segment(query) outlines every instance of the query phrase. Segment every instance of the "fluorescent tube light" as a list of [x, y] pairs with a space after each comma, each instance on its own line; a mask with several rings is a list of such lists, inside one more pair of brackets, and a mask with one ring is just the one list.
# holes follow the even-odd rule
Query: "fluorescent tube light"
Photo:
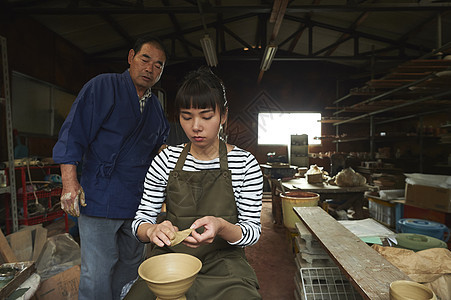
[[260, 68], [262, 71], [266, 71], [269, 69], [275, 55], [278, 48], [276, 45], [270, 44], [266, 46], [263, 58], [261, 64]]
[[203, 51], [208, 66], [213, 67], [217, 66], [218, 62], [216, 53], [214, 45], [212, 40], [207, 33], [204, 37], [200, 39], [200, 41]]
[[436, 76], [441, 77], [451, 77], [451, 70], [445, 70], [443, 71], [438, 72], [437, 71]]

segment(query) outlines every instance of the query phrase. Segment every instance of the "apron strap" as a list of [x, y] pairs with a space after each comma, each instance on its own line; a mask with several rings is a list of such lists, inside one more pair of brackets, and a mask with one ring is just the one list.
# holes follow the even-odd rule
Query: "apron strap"
[[185, 162], [187, 155], [191, 147], [191, 142], [188, 142], [185, 146], [178, 160], [174, 169], [174, 170], [178, 170], [181, 171]]
[[[227, 149], [226, 144], [221, 140], [219, 140], [219, 149], [220, 169], [223, 170], [228, 170]], [[184, 164], [188, 153], [191, 147], [191, 142], [188, 142], [183, 149], [174, 169], [175, 170], [182, 170]]]
[[228, 170], [227, 150], [226, 144], [220, 138], [219, 140], [219, 150], [220, 168], [222, 170]]

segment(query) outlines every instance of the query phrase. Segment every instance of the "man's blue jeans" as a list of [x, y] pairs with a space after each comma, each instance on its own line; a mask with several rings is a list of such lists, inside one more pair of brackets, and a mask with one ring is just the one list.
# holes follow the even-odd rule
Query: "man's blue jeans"
[[136, 279], [138, 275], [137, 270], [144, 257], [144, 244], [138, 241], [132, 233], [131, 226], [132, 220], [112, 219], [84, 216], [86, 215], [81, 215], [78, 220], [79, 224], [81, 253], [81, 272], [79, 290], [79, 300], [92, 299], [112, 300], [120, 299], [120, 294], [123, 286], [132, 280]]

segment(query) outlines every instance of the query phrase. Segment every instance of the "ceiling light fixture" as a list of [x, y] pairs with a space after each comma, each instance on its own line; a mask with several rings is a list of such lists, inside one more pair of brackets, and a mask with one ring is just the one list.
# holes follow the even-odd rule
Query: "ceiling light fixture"
[[218, 63], [217, 57], [214, 45], [212, 40], [209, 36], [208, 34], [205, 34], [203, 38], [200, 39], [200, 41], [203, 51], [207, 64], [211, 67], [216, 67]]
[[205, 33], [203, 38], [200, 39], [201, 46], [208, 66], [212, 67], [216, 67], [218, 63], [217, 55], [216, 52], [214, 44], [212, 40], [207, 32], [207, 27], [204, 18], [203, 12], [202, 5], [200, 0], [197, 0], [197, 2], [201, 18], [201, 21], [204, 28]]
[[273, 44], [270, 44], [266, 46], [263, 58], [261, 64], [260, 69], [263, 71], [268, 71], [274, 58], [277, 50], [278, 48], [277, 46]]
[[438, 77], [451, 77], [451, 70], [446, 70], [438, 72], [435, 75]]

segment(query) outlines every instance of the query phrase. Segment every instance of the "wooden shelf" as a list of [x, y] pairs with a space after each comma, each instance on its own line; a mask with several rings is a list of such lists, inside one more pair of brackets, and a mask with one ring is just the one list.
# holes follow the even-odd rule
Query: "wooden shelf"
[[[412, 60], [400, 65], [384, 76], [380, 78], [369, 80], [364, 86], [352, 89], [346, 96], [342, 97], [333, 103], [343, 102], [347, 105], [341, 105], [340, 110], [334, 113], [334, 117], [337, 121], [334, 125], [338, 125], [349, 122], [354, 122], [364, 118], [380, 116], [403, 117], [437, 110], [443, 112], [447, 110], [451, 110], [451, 92], [449, 89], [449, 82], [448, 78], [436, 76], [436, 72], [451, 70], [451, 61], [442, 59], [423, 59], [419, 60]], [[372, 91], [366, 96], [355, 97], [356, 91]], [[358, 113], [360, 109], [362, 114], [356, 118], [355, 114], [351, 117], [347, 117], [351, 112]], [[345, 122], [342, 121], [347, 118]]]
[[332, 141], [334, 143], [345, 143], [349, 142], [364, 141], [368, 141], [371, 139], [368, 137], [356, 137], [354, 138], [348, 138], [340, 139]]

